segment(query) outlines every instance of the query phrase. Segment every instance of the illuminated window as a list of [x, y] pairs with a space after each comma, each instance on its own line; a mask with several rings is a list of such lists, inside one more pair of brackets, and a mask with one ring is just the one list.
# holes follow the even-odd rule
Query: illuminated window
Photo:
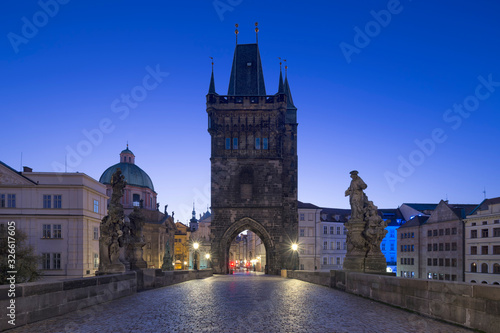
[[268, 138], [263, 138], [263, 148], [264, 150], [268, 150]]
[[226, 138], [225, 141], [225, 148], [226, 150], [230, 150], [231, 148], [231, 140], [230, 138]]
[[238, 148], [238, 138], [233, 138], [233, 150], [237, 150]]
[[255, 138], [255, 149], [259, 150], [260, 148], [261, 150], [260, 138]]

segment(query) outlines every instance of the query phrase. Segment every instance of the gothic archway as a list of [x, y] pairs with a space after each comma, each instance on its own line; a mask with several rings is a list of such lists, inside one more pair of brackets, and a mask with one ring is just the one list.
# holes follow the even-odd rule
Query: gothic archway
[[[219, 249], [220, 267], [221, 273], [225, 274], [229, 273], [229, 250], [232, 242], [238, 234], [245, 230], [251, 231], [257, 235], [260, 238], [264, 245], [266, 250], [266, 266], [271, 268], [275, 260], [273, 255], [274, 251], [274, 244], [271, 237], [266, 229], [262, 224], [251, 218], [245, 217], [231, 224], [224, 233], [219, 244]], [[269, 272], [266, 268], [266, 274]]]

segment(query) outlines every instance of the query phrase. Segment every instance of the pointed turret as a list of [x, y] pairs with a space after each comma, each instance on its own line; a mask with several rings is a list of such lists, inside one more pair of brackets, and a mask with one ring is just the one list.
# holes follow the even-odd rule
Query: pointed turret
[[214, 94], [212, 95], [217, 95], [216, 91], [215, 90], [214, 72], [214, 62], [213, 57], [210, 57], [212, 61], [211, 63], [212, 67], [211, 79], [210, 82], [208, 94], [209, 95]]
[[293, 102], [292, 96], [288, 81], [287, 77], [285, 75], [284, 92], [284, 93], [287, 97], [287, 110], [290, 109], [298, 110], [297, 109]]
[[234, 54], [228, 91], [228, 96], [265, 96], [266, 93], [263, 74], [259, 50], [257, 44], [240, 44], [236, 46]]
[[281, 61], [280, 63], [280, 74], [279, 81], [278, 94], [283, 94], [285, 93], [283, 81], [282, 71], [281, 66]]
[[216, 95], [217, 94], [215, 90], [214, 74], [213, 67], [212, 69], [211, 78], [209, 88], [208, 94], [210, 94], [208, 95], [212, 94]]

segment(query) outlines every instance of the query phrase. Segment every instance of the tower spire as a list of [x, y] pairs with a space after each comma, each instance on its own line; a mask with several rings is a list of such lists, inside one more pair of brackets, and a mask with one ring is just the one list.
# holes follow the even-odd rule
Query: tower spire
[[212, 61], [211, 63], [212, 67], [211, 79], [210, 82], [208, 94], [216, 94], [215, 88], [214, 75], [214, 64], [213, 57], [210, 57]]
[[282, 69], [282, 62], [280, 57], [277, 58], [280, 59], [280, 72], [279, 81], [278, 94], [283, 94], [285, 93], [284, 88], [283, 82]]
[[238, 43], [238, 36], [239, 32], [238, 27], [239, 26], [236, 22], [235, 27], [236, 28], [235, 30], [236, 42], [236, 46]]
[[256, 40], [256, 44], [258, 44], [258, 34], [259, 30], [258, 26], [258, 22], [255, 22], [255, 26]]

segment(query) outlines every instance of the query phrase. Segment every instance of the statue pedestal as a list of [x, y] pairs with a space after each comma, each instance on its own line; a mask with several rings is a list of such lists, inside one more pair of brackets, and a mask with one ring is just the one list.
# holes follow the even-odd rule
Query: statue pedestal
[[368, 254], [365, 261], [365, 272], [370, 273], [386, 273], [387, 271], [387, 264], [385, 256], [380, 252], [381, 253], [368, 253]]
[[133, 270], [142, 269], [146, 269], [147, 267], [147, 263], [143, 258], [143, 249], [142, 249], [145, 245], [147, 243], [143, 242], [134, 242], [136, 243], [129, 244], [128, 247], [129, 254], [130, 268]]
[[344, 270], [361, 272], [365, 272], [365, 259], [367, 250], [366, 247], [366, 242], [362, 234], [365, 228], [365, 222], [362, 220], [351, 220], [345, 225], [348, 230], [347, 238], [348, 248], [344, 262], [343, 267]]
[[95, 275], [99, 275], [116, 274], [123, 273], [126, 271], [126, 267], [121, 263], [117, 263], [113, 264], [110, 264], [103, 267], [102, 268], [100, 267], [99, 271], [96, 271]]

